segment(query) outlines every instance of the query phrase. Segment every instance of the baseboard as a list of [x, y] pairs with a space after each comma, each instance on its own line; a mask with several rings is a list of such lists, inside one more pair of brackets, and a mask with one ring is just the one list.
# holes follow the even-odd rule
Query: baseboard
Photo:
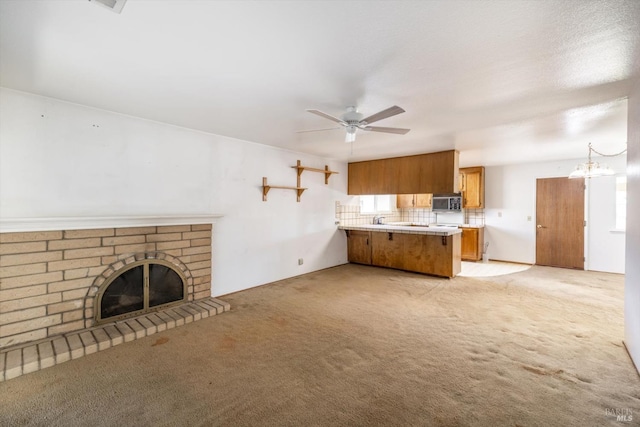
[[[535, 264], [513, 261], [505, 260], [490, 258], [489, 257], [488, 261], [495, 262], [500, 262], [512, 264], [525, 265], [531, 266], [535, 265]], [[476, 261], [480, 263], [483, 261], [481, 260], [480, 261]]]
[[632, 364], [636, 370], [637, 373], [640, 378], [640, 370], [637, 365], [636, 365], [626, 344], [624, 340], [622, 342], [625, 349], [630, 359]]

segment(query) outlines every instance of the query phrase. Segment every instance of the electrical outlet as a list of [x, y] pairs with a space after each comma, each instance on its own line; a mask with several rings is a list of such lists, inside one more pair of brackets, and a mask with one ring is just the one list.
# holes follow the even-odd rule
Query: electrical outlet
[[532, 216], [527, 216], [527, 221], [532, 221]]
[[304, 261], [303, 258], [299, 258], [298, 261], [298, 265], [303, 265]]
[[498, 217], [502, 217], [502, 212], [498, 212]]

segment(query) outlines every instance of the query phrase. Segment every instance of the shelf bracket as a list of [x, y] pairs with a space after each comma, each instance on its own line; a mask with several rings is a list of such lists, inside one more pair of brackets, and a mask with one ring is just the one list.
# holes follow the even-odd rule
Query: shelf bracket
[[268, 185], [267, 181], [267, 177], [263, 177], [262, 185], [263, 201], [267, 201], [267, 195], [271, 188], [294, 190], [295, 190], [297, 195], [297, 202], [300, 202], [300, 197], [307, 188], [286, 186], [280, 186]]
[[324, 169], [322, 169], [304, 166], [302, 165], [300, 160], [297, 160], [296, 166], [291, 166], [297, 170], [298, 180], [298, 186], [300, 186], [300, 182], [299, 180], [301, 175], [303, 171], [307, 170], [308, 171], [322, 173], [325, 175], [325, 184], [328, 184], [329, 178], [332, 174], [338, 174], [339, 172], [330, 170], [327, 164]]
[[328, 185], [329, 177], [330, 177], [332, 173], [338, 173], [329, 170], [328, 165], [325, 165], [325, 184]]
[[263, 177], [263, 183], [262, 187], [263, 191], [263, 201], [267, 201], [267, 195], [271, 187], [267, 185], [267, 178], [265, 177]]

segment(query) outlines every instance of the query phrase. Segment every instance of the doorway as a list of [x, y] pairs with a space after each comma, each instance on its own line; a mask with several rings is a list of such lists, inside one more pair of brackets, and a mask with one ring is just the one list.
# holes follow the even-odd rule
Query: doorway
[[585, 186], [584, 179], [570, 179], [563, 177], [561, 178], [551, 178], [537, 179], [536, 188], [536, 264], [540, 265], [584, 270], [584, 210]]

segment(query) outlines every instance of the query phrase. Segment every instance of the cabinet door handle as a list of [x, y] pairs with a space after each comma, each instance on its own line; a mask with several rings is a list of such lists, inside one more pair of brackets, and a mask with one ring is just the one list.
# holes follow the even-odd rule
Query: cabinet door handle
[[388, 240], [391, 241], [393, 240], [393, 233], [388, 233]]

